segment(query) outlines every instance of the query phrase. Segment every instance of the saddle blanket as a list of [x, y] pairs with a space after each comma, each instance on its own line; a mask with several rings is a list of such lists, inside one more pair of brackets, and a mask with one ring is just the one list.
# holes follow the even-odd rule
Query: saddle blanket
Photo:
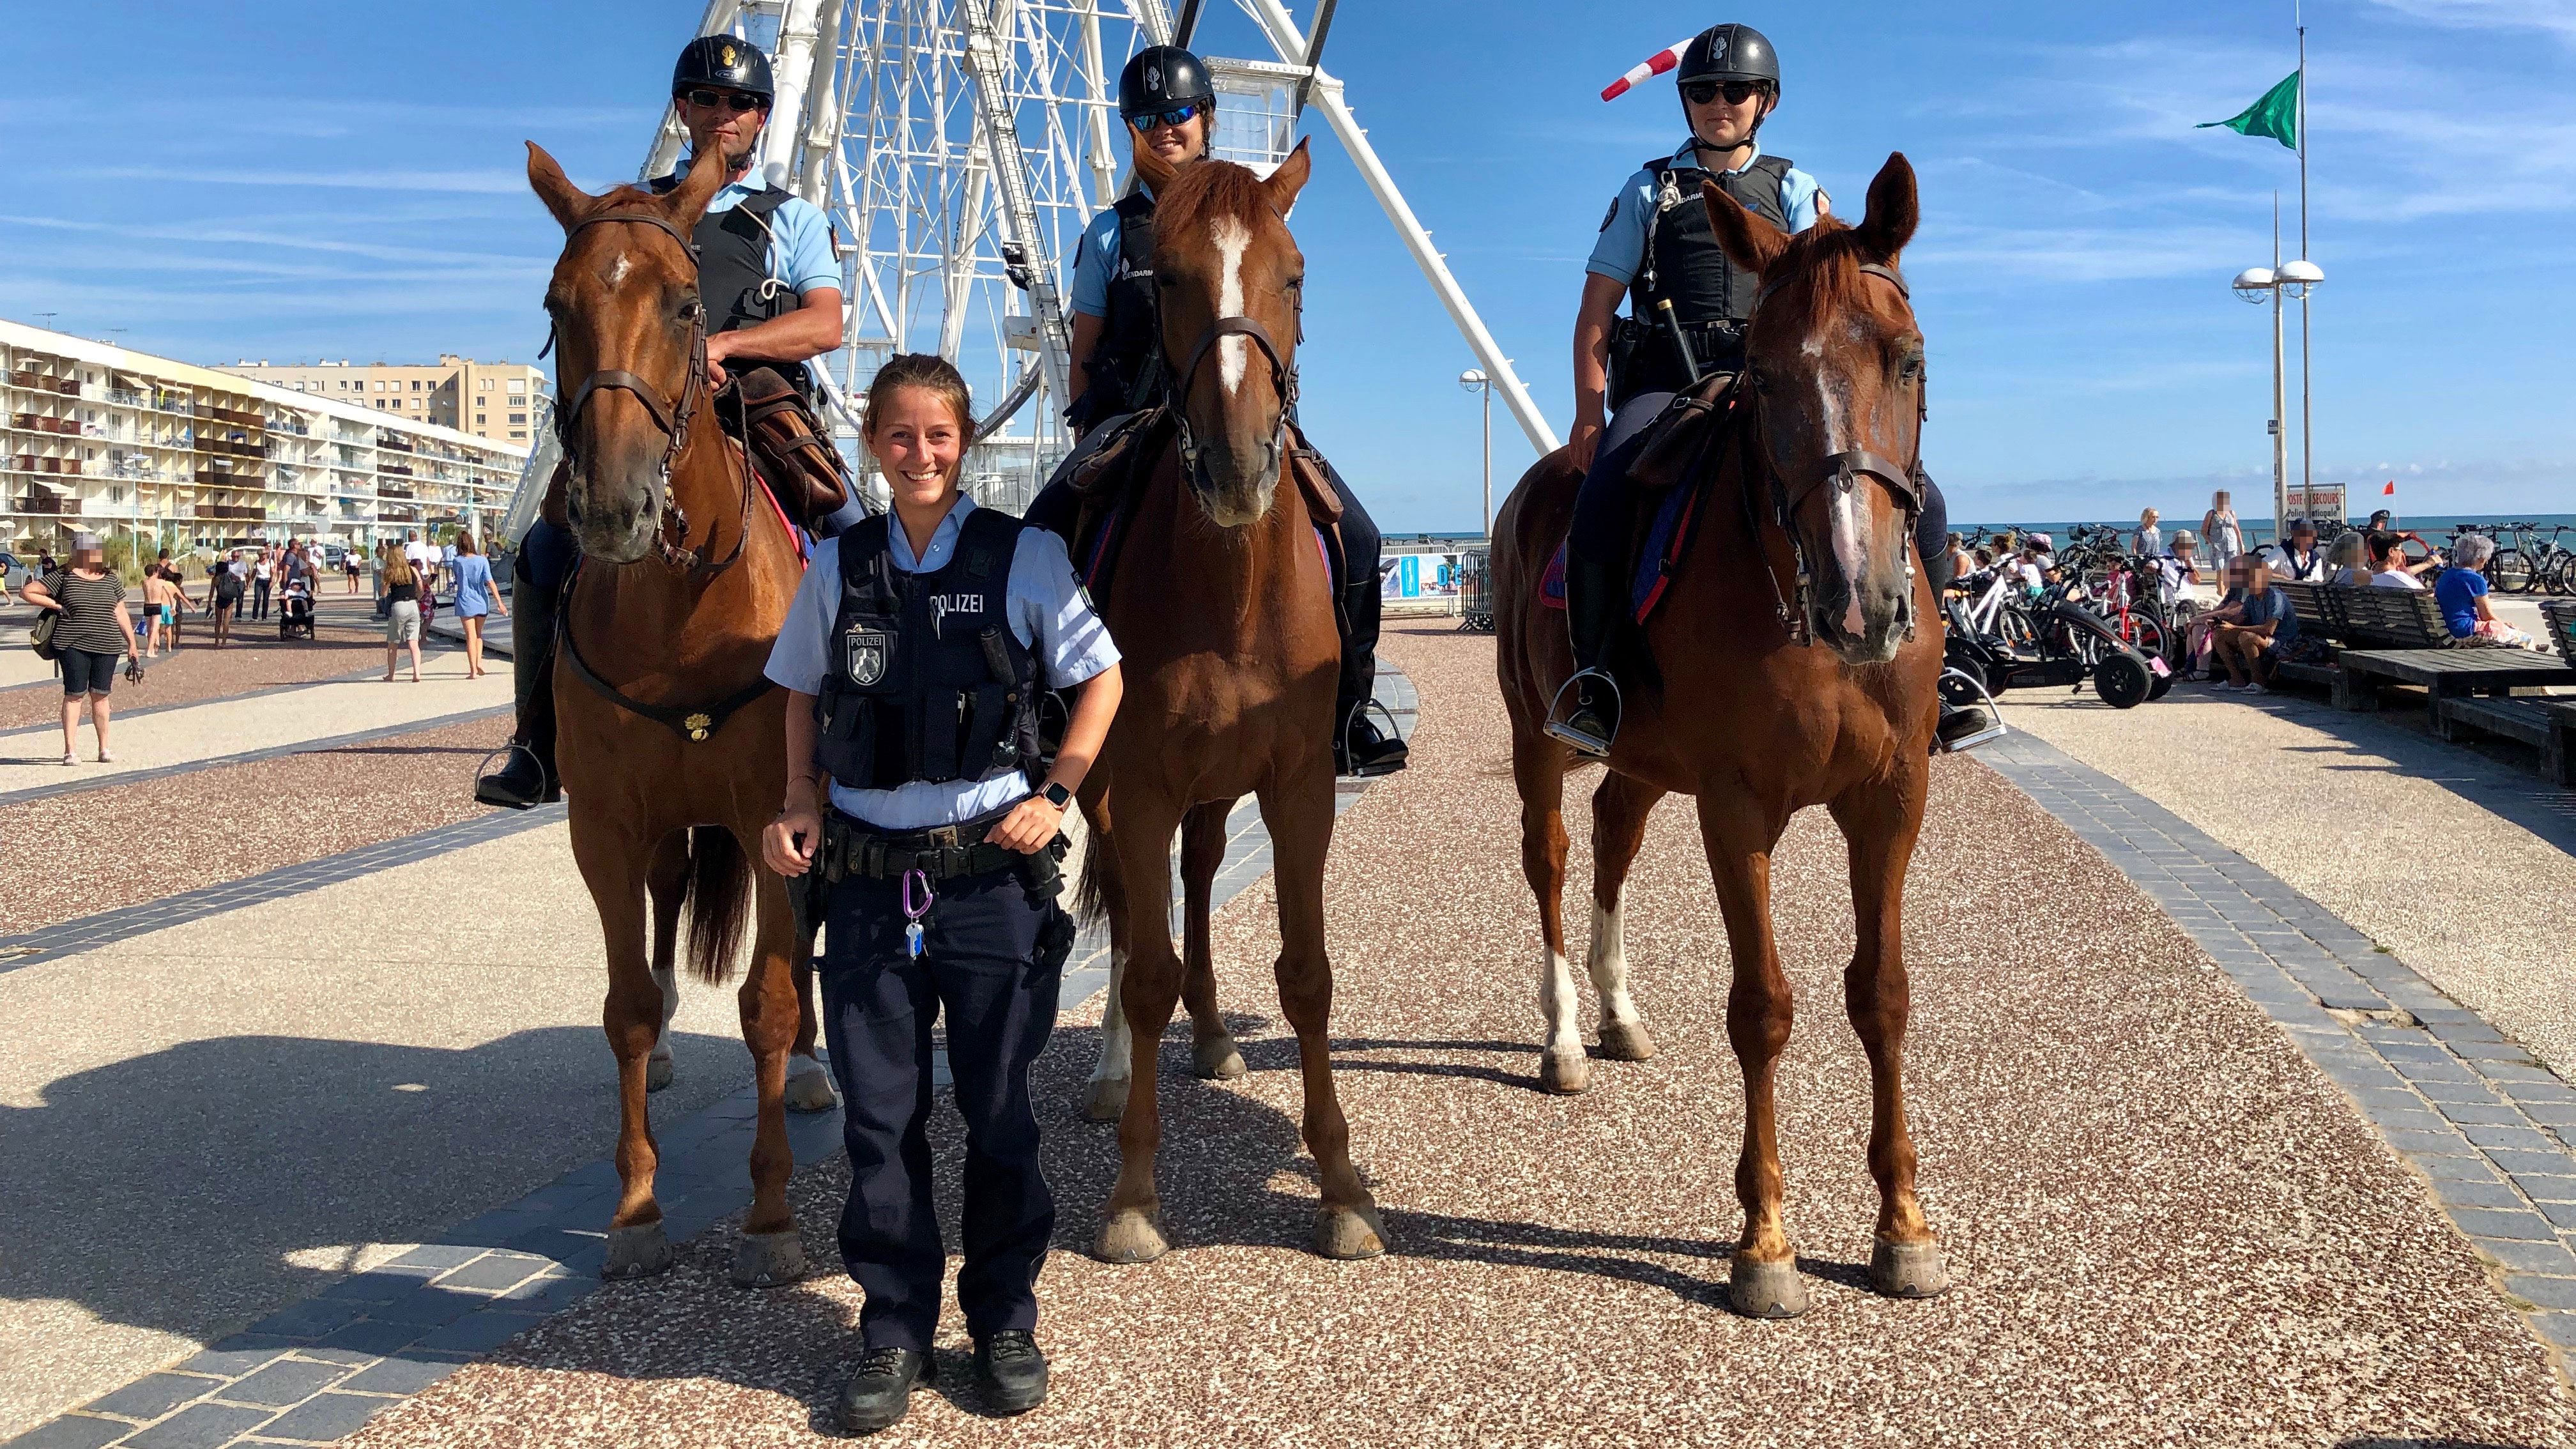
[[[1695, 485], [1665, 489], [1640, 553], [1631, 584], [1631, 614], [1640, 627], [1650, 619], [1678, 573], [1696, 518], [1703, 486]], [[1561, 541], [1543, 570], [1540, 583], [1541, 602], [1546, 608], [1567, 609], [1566, 584], [1567, 542]]]

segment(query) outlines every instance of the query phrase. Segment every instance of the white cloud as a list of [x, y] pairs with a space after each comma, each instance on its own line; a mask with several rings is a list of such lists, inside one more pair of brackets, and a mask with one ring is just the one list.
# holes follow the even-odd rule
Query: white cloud
[[2449, 27], [2468, 29], [2538, 29], [2576, 40], [2576, 5], [2566, 0], [2370, 0], [2381, 8]]

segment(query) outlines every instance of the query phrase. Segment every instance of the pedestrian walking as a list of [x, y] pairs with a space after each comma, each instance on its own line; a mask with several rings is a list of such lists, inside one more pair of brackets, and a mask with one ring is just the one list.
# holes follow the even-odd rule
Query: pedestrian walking
[[345, 594], [353, 596], [360, 592], [360, 580], [364, 564], [363, 548], [354, 542], [344, 549], [343, 564], [346, 580]]
[[385, 605], [387, 662], [384, 680], [391, 683], [396, 677], [398, 652], [407, 645], [410, 653], [412, 682], [420, 682], [420, 645], [421, 621], [419, 576], [401, 552], [390, 553], [378, 576], [380, 595]]
[[455, 594], [455, 613], [463, 629], [470, 678], [483, 678], [484, 617], [494, 612], [506, 618], [509, 611], [497, 592], [488, 560], [481, 555], [471, 533], [461, 533], [455, 545], [456, 556], [452, 564]]
[[265, 620], [268, 616], [276, 570], [274, 550], [262, 549], [252, 565], [252, 580], [253, 600], [251, 617], [255, 620]]
[[114, 761], [110, 746], [111, 693], [119, 654], [139, 664], [139, 650], [125, 601], [126, 585], [105, 566], [102, 542], [96, 533], [76, 533], [72, 544], [72, 563], [28, 584], [24, 596], [43, 610], [60, 615], [52, 636], [64, 685], [62, 720], [65, 767], [76, 765], [76, 730], [84, 700], [90, 711], [100, 764]]
[[228, 643], [230, 626], [246, 594], [247, 586], [242, 562], [237, 551], [218, 559], [209, 575], [208, 609], [213, 613], [214, 648], [220, 649]]
[[2133, 556], [2152, 559], [2162, 556], [2165, 549], [2159, 510], [2151, 507], [2142, 510], [2138, 526], [2132, 535], [2131, 547]]
[[2209, 550], [2209, 557], [2221, 569], [2228, 568], [2236, 556], [2243, 552], [2244, 539], [2240, 520], [2232, 505], [2232, 494], [2226, 490], [2216, 490], [2213, 495], [2212, 505], [2203, 518], [2202, 537]]
[[167, 622], [179, 592], [156, 563], [146, 568], [142, 587], [144, 600], [140, 631], [144, 637], [146, 659], [157, 658], [166, 635], [169, 650], [175, 654], [177, 647], [175, 632]]

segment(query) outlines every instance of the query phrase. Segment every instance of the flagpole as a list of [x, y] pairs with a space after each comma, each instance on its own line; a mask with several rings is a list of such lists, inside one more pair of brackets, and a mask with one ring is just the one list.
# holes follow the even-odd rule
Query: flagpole
[[2274, 200], [2273, 236], [2274, 378], [2273, 413], [2271, 422], [2274, 480], [2273, 540], [2286, 545], [2288, 536], [2283, 322], [2285, 303], [2278, 277], [2280, 266], [2280, 199], [2276, 189]]
[[[2305, 70], [2305, 31], [2302, 0], [2294, 0], [2294, 20], [2297, 24], [2298, 46], [2297, 136], [2300, 171], [2300, 259], [2310, 261], [2308, 222], [2308, 146], [2309, 132]], [[2302, 286], [2302, 474], [2307, 508], [2314, 507], [2311, 369], [2311, 317], [2313, 286]]]

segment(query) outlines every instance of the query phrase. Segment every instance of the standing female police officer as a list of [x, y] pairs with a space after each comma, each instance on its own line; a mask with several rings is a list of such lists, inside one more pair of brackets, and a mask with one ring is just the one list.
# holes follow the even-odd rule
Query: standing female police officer
[[[1618, 726], [1617, 692], [1608, 667], [1611, 641], [1626, 600], [1632, 514], [1626, 475], [1646, 427], [1688, 381], [1694, 363], [1699, 373], [1739, 371], [1759, 283], [1719, 249], [1700, 199], [1702, 184], [1712, 180], [1752, 213], [1788, 232], [1804, 231], [1830, 210], [1818, 182], [1784, 158], [1763, 155], [1755, 137], [1781, 96], [1778, 58], [1766, 38], [1748, 25], [1716, 24], [1693, 39], [1675, 73], [1691, 137], [1669, 157], [1651, 159], [1628, 179], [1609, 209], [1590, 257], [1574, 335], [1575, 418], [1570, 441], [1576, 462], [1586, 468], [1567, 547], [1566, 587], [1579, 699], [1566, 721], [1549, 725], [1548, 733], [1587, 754], [1607, 755]], [[1928, 478], [1917, 543], [1927, 568], [1946, 556], [1947, 507]], [[1982, 712], [1945, 709], [1939, 732], [1946, 741], [1985, 727]], [[1671, 334], [1685, 337], [1693, 355], [1686, 362]], [[1627, 318], [1613, 316], [1623, 293], [1631, 300]], [[1668, 303], [1677, 329], [1660, 321]]]
[[[1074, 267], [1069, 360], [1084, 389], [1067, 411], [1067, 420], [1083, 433], [1162, 401], [1168, 380], [1153, 293], [1154, 197], [1143, 185], [1094, 218], [1078, 245]], [[1385, 737], [1360, 710], [1372, 694], [1380, 605], [1380, 534], [1346, 483], [1327, 461], [1322, 468], [1342, 504], [1338, 532], [1345, 560], [1340, 619], [1344, 626], [1337, 704], [1336, 770], [1344, 774], [1380, 775], [1403, 768], [1408, 752], [1403, 740]], [[1119, 82], [1119, 108], [1133, 148], [1147, 149], [1175, 167], [1206, 156], [1214, 120], [1215, 91], [1208, 70], [1195, 54], [1175, 45], [1144, 48], [1126, 64]], [[1050, 484], [1030, 506], [1028, 521], [1070, 535], [1079, 505], [1061, 481]]]
[[[967, 1124], [960, 1298], [989, 1408], [1019, 1413], [1043, 1401], [1048, 1384], [1032, 1288], [1055, 1222], [1026, 1077], [1052, 1026], [1073, 923], [1058, 904], [1057, 827], [1104, 739], [1121, 693], [1117, 654], [1054, 535], [962, 496], [958, 482], [973, 418], [963, 378], [938, 357], [904, 354], [888, 360], [869, 389], [866, 439], [888, 482], [893, 512], [858, 523], [812, 560], [765, 671], [794, 695], [786, 717], [788, 798], [762, 840], [765, 862], [790, 878], [819, 868], [829, 886], [821, 989], [830, 1062], [843, 1097], [853, 1186], [838, 1229], [844, 1263], [863, 1290], [863, 1355], [838, 1402], [843, 1427], [869, 1433], [902, 1418], [912, 1386], [928, 1374], [944, 1265], [925, 1126], [932, 1104], [932, 1022], [944, 1012], [956, 1103]], [[1041, 757], [1037, 703], [1046, 685], [1082, 688], [1052, 768]], [[828, 776], [829, 812], [815, 799]]]

